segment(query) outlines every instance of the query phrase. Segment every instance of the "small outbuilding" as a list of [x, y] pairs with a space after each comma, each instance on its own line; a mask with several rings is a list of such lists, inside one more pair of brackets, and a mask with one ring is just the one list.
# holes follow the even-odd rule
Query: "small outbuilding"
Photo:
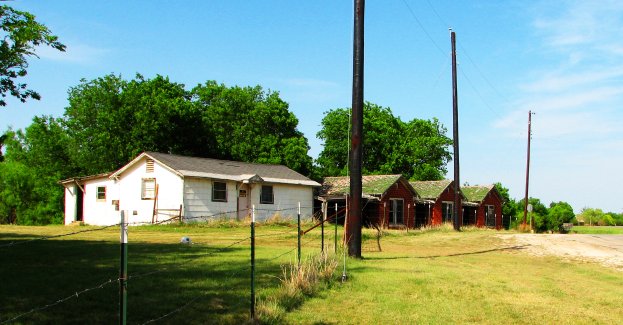
[[250, 215], [252, 206], [256, 207], [255, 213], [258, 220], [265, 219], [277, 214], [286, 217], [297, 216], [299, 202], [302, 216], [311, 216], [313, 209], [313, 189], [320, 184], [282, 165], [259, 164], [184, 156], [152, 152], [144, 152], [117, 171], [93, 176], [72, 178], [61, 182], [65, 189], [65, 225], [77, 221], [95, 225], [111, 225], [119, 222], [119, 210], [131, 210], [129, 222], [146, 223], [155, 222], [177, 217], [182, 221], [199, 221], [211, 218], [225, 218], [242, 219]]
[[[450, 180], [440, 180], [438, 181], [411, 181], [409, 182], [415, 190], [418, 198], [416, 202], [415, 215], [415, 223], [416, 227], [440, 225], [445, 222], [452, 222], [454, 213], [454, 181]], [[462, 225], [462, 221], [459, 217], [459, 224]], [[461, 202], [464, 198], [461, 194]]]
[[[401, 175], [367, 175], [362, 177], [362, 223], [369, 226], [372, 225], [388, 228], [415, 228], [415, 217], [414, 205], [417, 194], [413, 188], [405, 178]], [[331, 207], [335, 204], [341, 207], [346, 207], [347, 197], [350, 193], [350, 177], [326, 177], [323, 182], [322, 188], [319, 196], [319, 200]]]
[[502, 200], [501, 196], [494, 185], [489, 185], [485, 186], [465, 186], [461, 188], [461, 190], [467, 200], [463, 203], [464, 207], [464, 218], [465, 224], [472, 224], [478, 227], [486, 227], [500, 229], [502, 228]]

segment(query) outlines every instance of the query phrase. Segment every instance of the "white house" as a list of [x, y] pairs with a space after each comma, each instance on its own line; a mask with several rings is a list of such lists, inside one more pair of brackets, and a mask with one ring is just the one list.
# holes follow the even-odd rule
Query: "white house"
[[61, 182], [65, 188], [65, 225], [77, 221], [95, 225], [111, 225], [119, 222], [119, 210], [130, 210], [129, 222], [156, 222], [179, 216], [185, 222], [201, 221], [210, 218], [229, 218], [242, 219], [251, 214], [251, 207], [255, 206], [257, 220], [262, 220], [278, 214], [285, 218], [297, 216], [299, 202], [303, 218], [311, 216], [313, 209], [313, 188], [322, 185], [284, 166], [249, 163], [173, 155], [153, 152], [145, 152], [115, 172], [85, 177], [67, 179]]

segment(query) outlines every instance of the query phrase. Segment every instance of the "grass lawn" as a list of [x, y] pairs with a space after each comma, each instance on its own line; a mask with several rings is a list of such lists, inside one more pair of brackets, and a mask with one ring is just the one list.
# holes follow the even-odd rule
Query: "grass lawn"
[[623, 226], [573, 226], [570, 233], [589, 234], [623, 234]]
[[[610, 324], [623, 323], [623, 274], [595, 264], [568, 262], [552, 257], [535, 257], [522, 252], [522, 247], [509, 247], [496, 237], [493, 230], [466, 231], [459, 233], [441, 230], [421, 233], [390, 231], [381, 241], [383, 251], [379, 252], [372, 232], [364, 231], [363, 260], [347, 259], [348, 282], [334, 284], [284, 316], [283, 323], [323, 324], [412, 323], [599, 323]], [[249, 244], [247, 227], [190, 227], [161, 226], [130, 228], [128, 272], [132, 277], [128, 283], [128, 324], [144, 323], [180, 309], [157, 322], [192, 324], [220, 323], [237, 324], [247, 321], [249, 309]], [[69, 296], [82, 289], [96, 286], [111, 278], [112, 282], [47, 309], [33, 312], [19, 319], [17, 323], [117, 323], [118, 303], [119, 229], [114, 228], [4, 247], [9, 242], [88, 229], [87, 227], [30, 227], [0, 226], [0, 276], [4, 279], [0, 289], [0, 323], [17, 315]], [[257, 294], [262, 300], [275, 292], [280, 282], [280, 265], [295, 261], [296, 228], [281, 226], [262, 226], [257, 228]], [[319, 228], [303, 237], [303, 256], [320, 251]], [[195, 244], [189, 246], [178, 243], [182, 236], [189, 236]], [[333, 242], [332, 227], [326, 238], [327, 245]]]

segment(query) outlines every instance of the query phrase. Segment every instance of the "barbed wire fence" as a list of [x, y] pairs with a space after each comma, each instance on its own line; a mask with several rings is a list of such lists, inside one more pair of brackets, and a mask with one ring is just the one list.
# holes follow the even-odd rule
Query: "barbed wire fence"
[[[5, 310], [6, 315], [0, 315], [0, 324], [6, 324], [27, 321], [27, 316], [45, 312], [51, 308], [68, 302], [74, 299], [81, 299], [85, 294], [95, 291], [112, 288], [113, 284], [117, 283], [121, 289], [124, 285], [133, 283], [142, 279], [169, 272], [174, 273], [198, 260], [212, 257], [219, 254], [225, 254], [238, 245], [245, 252], [247, 246], [252, 252], [256, 245], [251, 245], [251, 241], [257, 239], [264, 242], [257, 247], [275, 248], [265, 243], [278, 239], [282, 241], [289, 242], [296, 238], [297, 242], [284, 252], [275, 253], [270, 256], [265, 256], [258, 262], [268, 265], [298, 251], [296, 257], [299, 267], [301, 262], [301, 251], [303, 247], [308, 251], [324, 251], [324, 232], [320, 235], [323, 241], [321, 245], [313, 244], [314, 241], [318, 241], [318, 232], [301, 241], [301, 237], [318, 226], [316, 225], [304, 232], [301, 228], [300, 213], [301, 206], [296, 207], [286, 207], [264, 211], [277, 211], [281, 212], [298, 210], [298, 220], [297, 228], [293, 227], [292, 223], [284, 224], [292, 229], [273, 231], [269, 227], [266, 233], [250, 234], [252, 236], [214, 237], [210, 240], [218, 244], [211, 244], [189, 241], [190, 246], [207, 250], [190, 256], [180, 256], [178, 261], [165, 266], [142, 272], [130, 273], [125, 276], [120, 272], [119, 276], [110, 276], [92, 286], [71, 290], [71, 294], [60, 295], [58, 299], [51, 299], [50, 302], [24, 308], [22, 312]], [[177, 215], [170, 218], [153, 222], [120, 222], [116, 224], [65, 233], [39, 237], [23, 240], [14, 240], [0, 245], [0, 249], [11, 249], [31, 243], [53, 239], [59, 239], [80, 234], [110, 230], [119, 226], [121, 234], [125, 231], [131, 233], [132, 226], [169, 224], [180, 220]], [[146, 324], [161, 321], [186, 310], [201, 299], [210, 295], [209, 291], [205, 290], [190, 299], [180, 304], [173, 306], [167, 311], [156, 315], [139, 323]], [[221, 287], [233, 279], [247, 279], [254, 276], [251, 271], [256, 267], [253, 262], [229, 271], [224, 281], [220, 282]], [[224, 220], [238, 211], [224, 211], [212, 215], [183, 218], [184, 223], [197, 222], [206, 222]], [[340, 211], [336, 204], [336, 210], [332, 218], [316, 215], [312, 219], [320, 219], [321, 223], [333, 220], [336, 225], [341, 218], [337, 216]], [[254, 306], [256, 298], [250, 296], [247, 301], [251, 305], [250, 314], [251, 319], [255, 318]], [[124, 302], [118, 301], [121, 310], [115, 315], [110, 315], [110, 318], [126, 319], [121, 306]], [[251, 227], [255, 227], [255, 217], [251, 222]], [[251, 279], [252, 284], [251, 292], [256, 291], [253, 287], [253, 279]], [[123, 235], [120, 235], [121, 246], [123, 244]], [[132, 261], [132, 254], [127, 257]], [[337, 237], [335, 239], [337, 253]], [[335, 236], [339, 236], [336, 229]], [[276, 279], [280, 277], [271, 276]], [[220, 288], [226, 290], [229, 288]]]

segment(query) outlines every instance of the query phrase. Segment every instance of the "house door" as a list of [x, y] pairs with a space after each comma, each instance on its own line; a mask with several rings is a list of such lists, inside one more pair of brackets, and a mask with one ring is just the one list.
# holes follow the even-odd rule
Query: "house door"
[[84, 194], [81, 189], [77, 186], [75, 188], [76, 194], [76, 221], [83, 221], [83, 214], [84, 198]]
[[495, 214], [495, 210], [493, 205], [488, 205], [485, 207], [486, 225], [488, 227], [495, 227], [496, 225]]
[[403, 199], [390, 199], [390, 209], [389, 213], [390, 223], [392, 225], [403, 225], [404, 223], [404, 203]]
[[243, 184], [238, 188], [237, 201], [238, 206], [237, 209], [238, 213], [237, 214], [237, 220], [244, 220], [247, 216], [251, 215], [251, 208], [249, 203], [250, 195], [250, 189], [248, 185]]

